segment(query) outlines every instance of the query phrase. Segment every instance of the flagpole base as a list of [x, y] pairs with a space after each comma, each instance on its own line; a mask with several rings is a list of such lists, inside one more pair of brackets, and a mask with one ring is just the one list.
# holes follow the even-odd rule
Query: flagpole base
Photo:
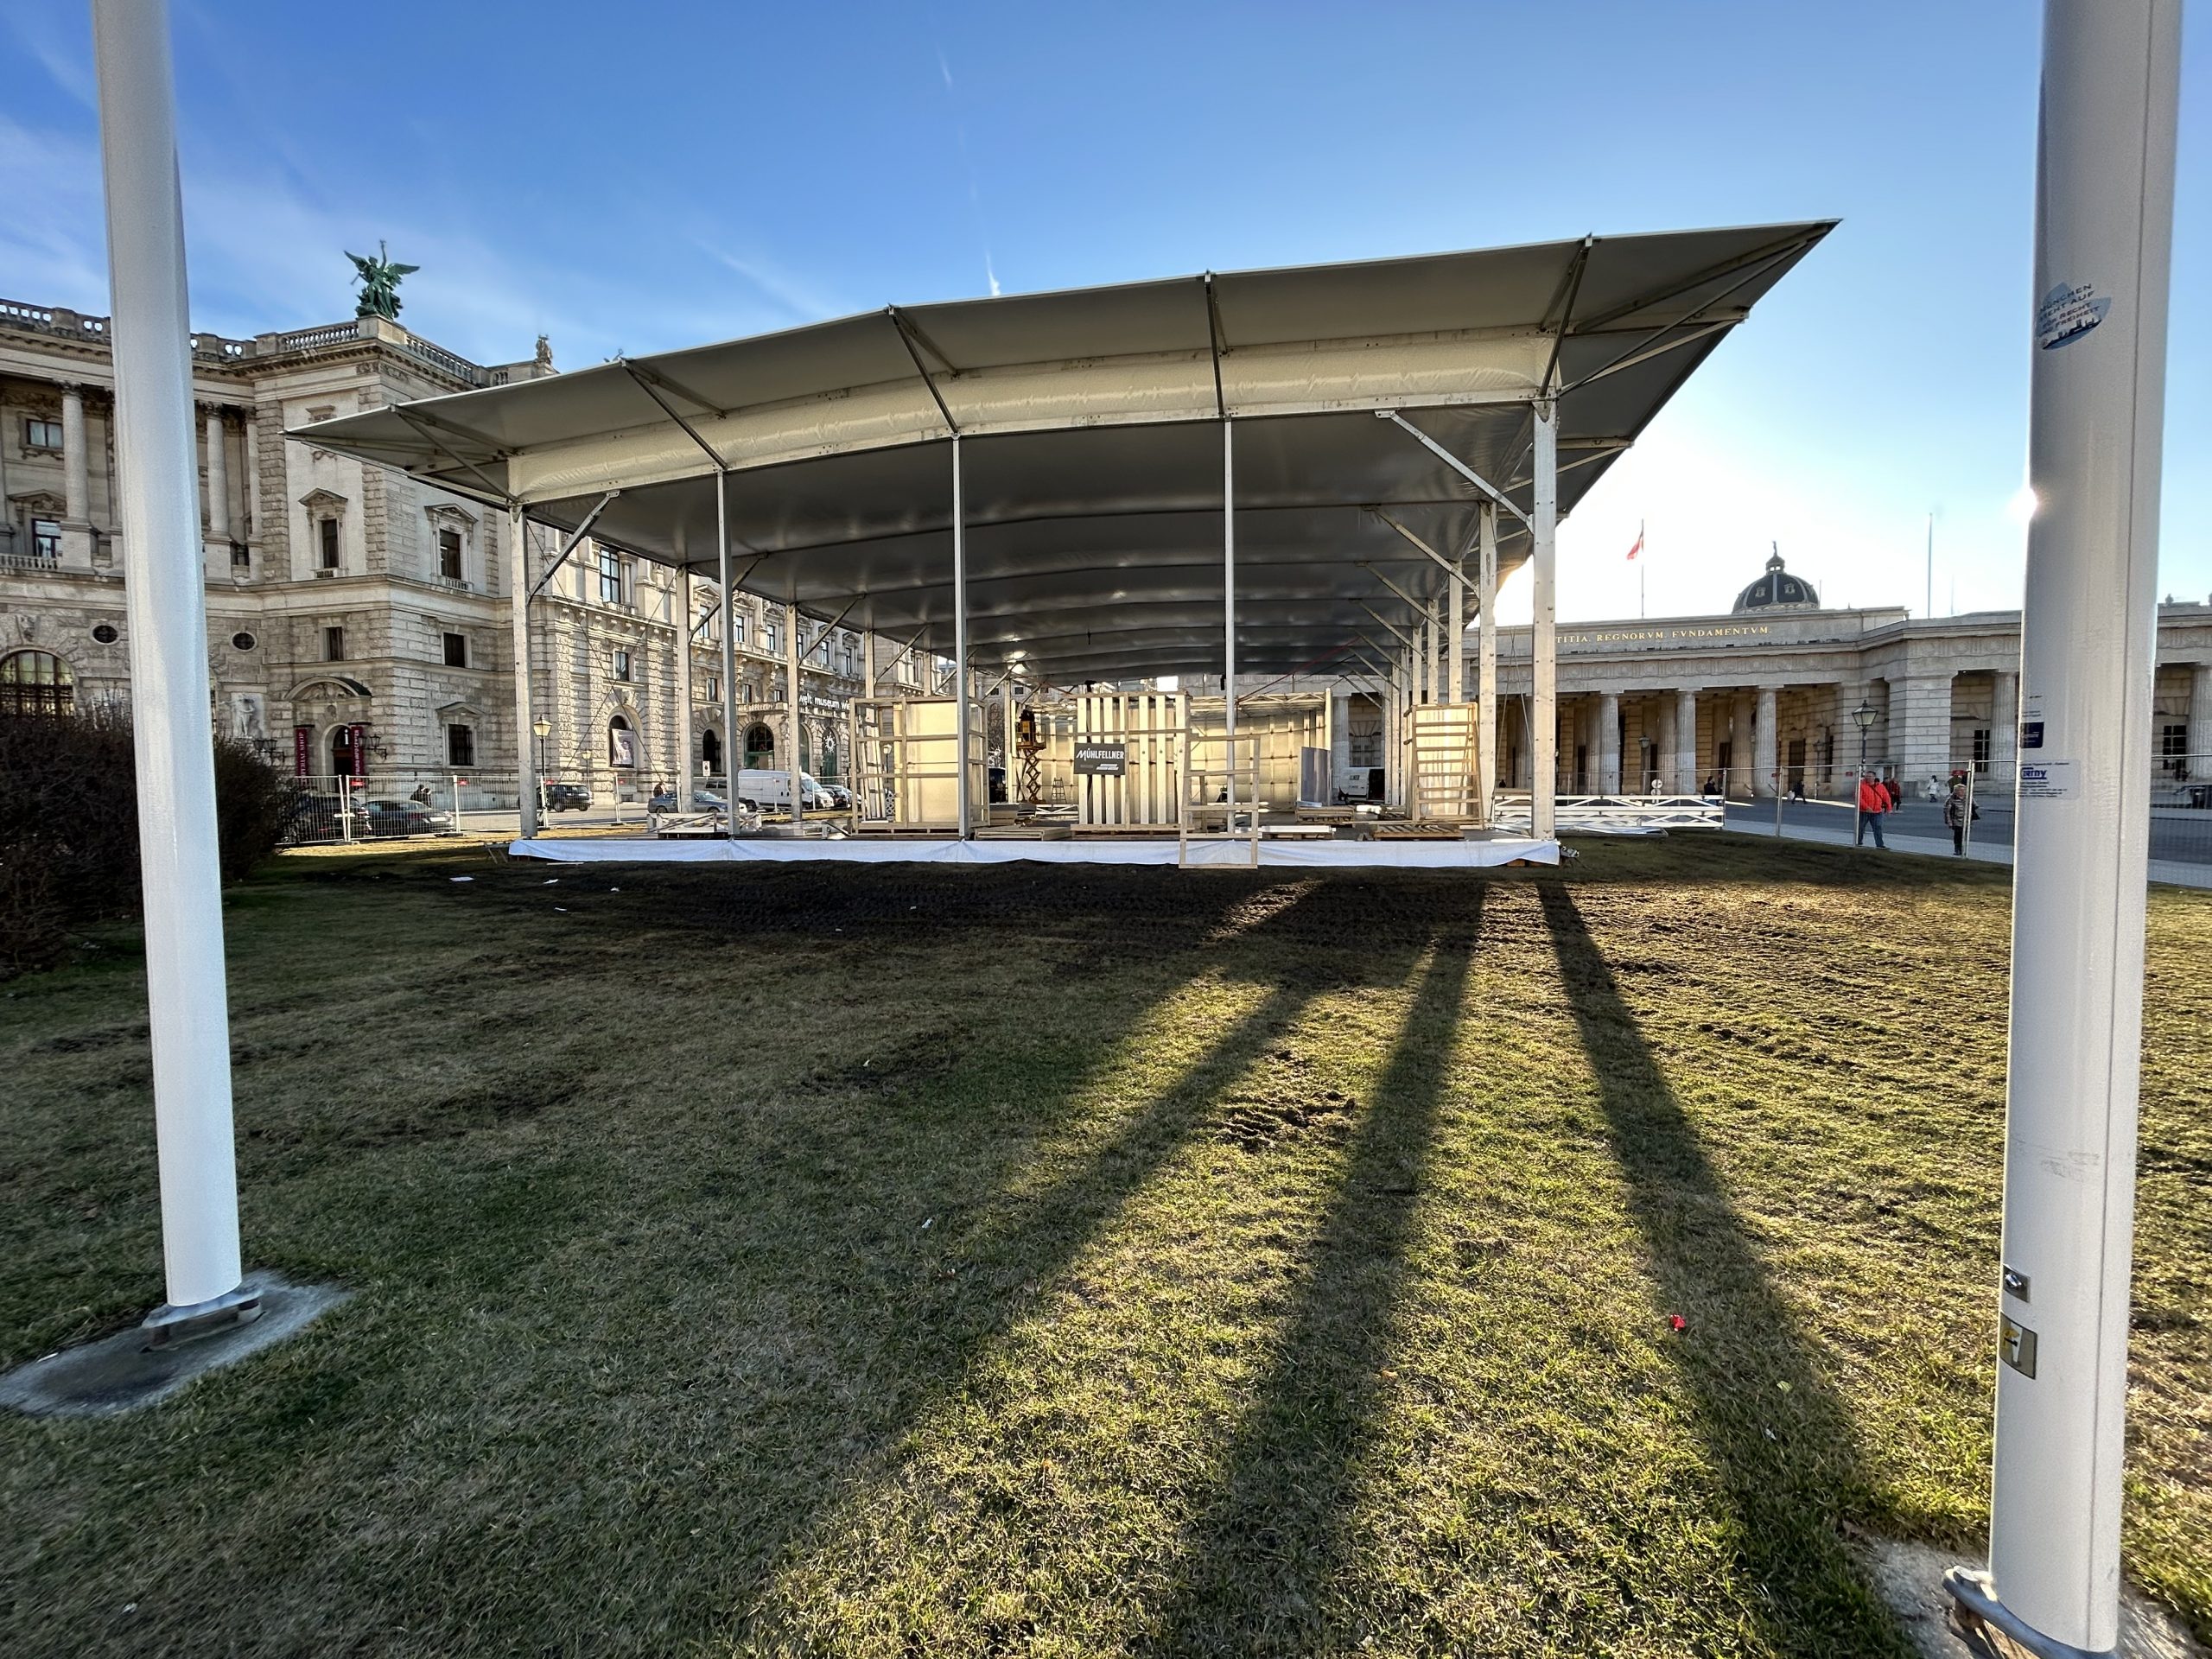
[[2120, 1651], [2117, 1648], [2094, 1650], [2080, 1648], [2039, 1632], [2004, 1605], [1988, 1573], [1955, 1567], [1945, 1574], [1942, 1586], [1953, 1599], [1960, 1623], [1971, 1633], [1985, 1625], [1999, 1631], [2013, 1643], [2039, 1659], [2110, 1659]]

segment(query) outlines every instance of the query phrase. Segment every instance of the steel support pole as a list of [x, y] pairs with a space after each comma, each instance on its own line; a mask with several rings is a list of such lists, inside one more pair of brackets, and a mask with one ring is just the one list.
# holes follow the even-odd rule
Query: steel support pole
[[[1223, 456], [1224, 614], [1224, 662], [1225, 733], [1230, 738], [1236, 735], [1236, 641], [1235, 505], [1233, 451], [1234, 422], [1223, 420]], [[1233, 745], [1230, 751], [1230, 762], [1233, 773]]]
[[167, 1305], [149, 1318], [156, 1338], [246, 1317], [258, 1299], [242, 1289], [226, 969], [210, 709], [210, 693], [185, 262], [168, 23], [163, 0], [98, 0], [92, 11], [111, 289], [111, 325], [125, 599], [131, 644], [131, 683], [146, 966]]
[[1534, 747], [1531, 804], [1532, 834], [1541, 840], [1554, 836], [1558, 759], [1557, 752], [1555, 550], [1557, 484], [1555, 404], [1541, 399], [1532, 405], [1534, 439], [1532, 461], [1534, 511], [1531, 517], [1533, 578], [1532, 658]]
[[957, 432], [950, 437], [952, 571], [955, 631], [955, 671], [953, 676], [956, 712], [957, 835], [963, 841], [973, 836], [973, 811], [970, 757], [970, 707], [968, 668], [969, 653], [964, 525], [964, 489], [960, 437]]
[[[1447, 649], [1445, 636], [1445, 620], [1442, 601], [1432, 598], [1428, 608], [1427, 620], [1430, 657], [1427, 665], [1430, 703], [1440, 705], [1455, 702], [1457, 698], [1443, 681]], [[1457, 596], [1457, 582], [1446, 583]]]
[[[680, 569], [676, 595], [677, 611], [675, 635], [677, 655], [677, 688], [678, 698], [677, 810], [683, 815], [690, 812], [692, 756], [695, 746], [695, 689], [692, 644], [694, 596], [691, 575], [687, 563]], [[685, 537], [680, 525], [676, 532], [678, 559], [685, 557]]]
[[2182, 10], [2179, 0], [2049, 0], [2045, 10], [2033, 285], [2029, 480], [2038, 504], [2030, 528], [2024, 603], [2007, 1118], [1990, 1572], [1951, 1578], [1961, 1603], [2038, 1654], [2105, 1653], [2117, 1644], [2129, 1299], [2139, 1083], [2158, 510]]
[[1478, 698], [1480, 805], [1483, 824], [1489, 827], [1498, 780], [1497, 750], [1499, 720], [1496, 622], [1497, 582], [1497, 511], [1494, 503], [1484, 503], [1479, 521], [1478, 694]]
[[741, 737], [736, 729], [737, 694], [734, 638], [734, 598], [732, 580], [731, 545], [728, 521], [728, 473], [718, 469], [716, 475], [717, 565], [721, 606], [721, 753], [726, 837], [734, 838], [737, 832], [738, 794], [737, 780], [743, 757]]
[[1465, 667], [1464, 634], [1465, 626], [1464, 583], [1456, 579], [1448, 583], [1446, 674], [1447, 677], [1447, 702], [1456, 705], [1465, 702]]
[[531, 585], [524, 515], [519, 504], [512, 504], [506, 519], [511, 608], [511, 645], [513, 670], [520, 834], [525, 838], [534, 837], [541, 828], [542, 758], [534, 730], [536, 715], [530, 664], [529, 601]]
[[791, 835], [796, 838], [804, 834], [803, 765], [801, 718], [801, 674], [803, 619], [795, 595], [788, 601], [785, 637], [785, 660], [788, 762], [791, 813]]

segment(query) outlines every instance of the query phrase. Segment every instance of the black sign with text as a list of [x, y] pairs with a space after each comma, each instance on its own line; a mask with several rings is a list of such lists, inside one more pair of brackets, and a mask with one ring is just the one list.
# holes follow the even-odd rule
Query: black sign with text
[[1073, 769], [1077, 775], [1122, 777], [1126, 772], [1126, 744], [1089, 742], [1078, 741], [1073, 749]]

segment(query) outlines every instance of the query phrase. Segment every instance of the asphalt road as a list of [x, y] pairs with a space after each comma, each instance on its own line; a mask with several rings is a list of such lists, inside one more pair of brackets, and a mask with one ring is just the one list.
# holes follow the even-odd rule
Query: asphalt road
[[[2150, 856], [2152, 860], [2212, 866], [2212, 811], [2155, 807], [2152, 814]], [[1885, 834], [1948, 842], [1949, 832], [1943, 823], [1941, 804], [1910, 799], [1884, 818]], [[1804, 829], [1852, 833], [1855, 828], [1853, 810], [1837, 802], [1815, 801], [1782, 803], [1782, 820], [1786, 829]], [[1981, 803], [1981, 816], [1973, 827], [1973, 842], [2009, 847], [2013, 835], [2013, 808], [2008, 804]], [[1776, 820], [1776, 803], [1770, 801], [1729, 803], [1726, 812], [1728, 827], [1751, 833], [1771, 830]]]

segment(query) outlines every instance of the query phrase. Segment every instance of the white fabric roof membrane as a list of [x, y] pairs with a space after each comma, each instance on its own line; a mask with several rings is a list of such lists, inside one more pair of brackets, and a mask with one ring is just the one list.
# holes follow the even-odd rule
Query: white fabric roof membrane
[[[1221, 420], [1235, 422], [1237, 663], [1240, 672], [1346, 670], [1391, 645], [1375, 613], [1405, 626], [1426, 602], [1449, 578], [1381, 515], [1455, 559], [1474, 548], [1480, 491], [1378, 411], [1395, 410], [1529, 511], [1532, 400], [1548, 391], [1559, 400], [1559, 507], [1563, 516], [1750, 308], [1833, 226], [1812, 223], [1632, 236], [903, 308], [373, 410], [298, 429], [292, 435], [572, 531], [613, 490], [592, 534], [644, 557], [715, 575], [716, 469], [726, 468], [734, 571], [745, 588], [949, 655], [952, 648], [950, 443], [962, 438], [971, 660], [987, 669], [1021, 659], [1038, 680], [1059, 683], [1221, 671], [1224, 647]], [[1522, 522], [1500, 513], [1501, 575], [1527, 556]]]

